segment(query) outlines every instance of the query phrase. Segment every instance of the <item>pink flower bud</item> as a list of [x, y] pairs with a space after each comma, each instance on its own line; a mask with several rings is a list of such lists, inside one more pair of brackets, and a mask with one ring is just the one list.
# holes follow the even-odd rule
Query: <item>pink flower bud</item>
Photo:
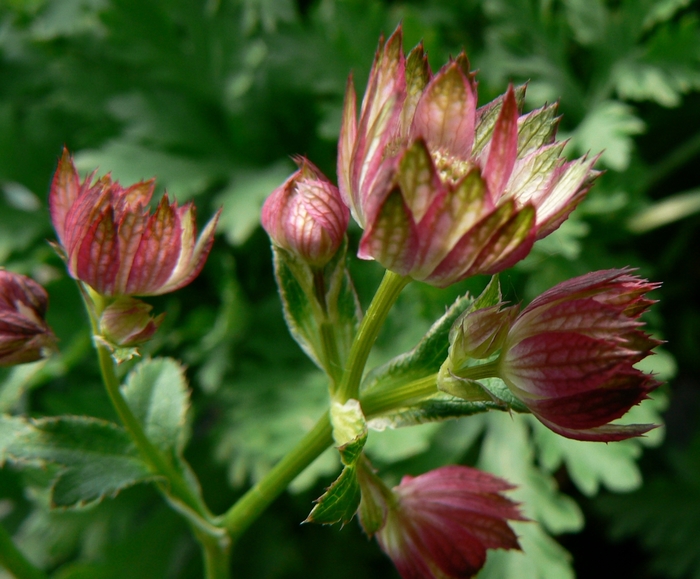
[[44, 288], [28, 277], [0, 269], [0, 366], [9, 366], [39, 360], [49, 351], [55, 348], [55, 337], [44, 320], [48, 304], [48, 296]]
[[176, 290], [190, 283], [201, 271], [211, 248], [219, 213], [211, 219], [198, 239], [196, 235], [195, 206], [191, 202], [181, 207], [164, 196], [152, 215], [148, 207], [154, 190], [154, 181], [139, 182], [125, 189], [108, 175], [101, 178], [93, 184], [94, 173], [81, 182], [69, 153], [65, 148], [52, 182], [49, 200], [51, 216], [71, 276], [88, 284], [97, 292], [105, 296], [146, 295], [158, 295]]
[[[487, 549], [519, 549], [517, 537], [508, 524], [507, 520], [524, 520], [515, 503], [500, 494], [513, 488], [509, 483], [490, 474], [464, 466], [445, 466], [416, 477], [407, 476], [389, 493], [372, 493], [372, 497], [380, 500], [384, 497], [385, 523], [376, 533], [380, 546], [393, 561], [403, 579], [466, 579], [474, 576], [484, 566]], [[367, 481], [365, 478], [362, 491], [365, 500]]]
[[652, 349], [660, 343], [641, 330], [642, 323], [638, 318], [653, 302], [643, 295], [660, 286], [631, 274], [629, 268], [595, 272], [561, 283], [538, 297], [520, 313], [508, 333], [498, 365], [498, 373], [516, 397], [521, 400], [542, 423], [563, 436], [579, 440], [615, 441], [639, 435], [651, 429], [653, 425], [609, 425], [646, 397], [649, 392], [659, 386], [659, 382], [635, 368], [635, 364], [650, 354]]
[[442, 288], [471, 275], [499, 272], [527, 256], [534, 242], [555, 230], [582, 199], [597, 174], [592, 168], [595, 160], [579, 159], [567, 163], [561, 156], [564, 144], [554, 141], [558, 121], [555, 104], [521, 116], [519, 109], [525, 91], [509, 88], [506, 94], [477, 110], [476, 83], [465, 54], [461, 54], [433, 76], [421, 44], [405, 58], [402, 47], [402, 31], [400, 26], [386, 42], [380, 42], [358, 118], [352, 78], [348, 81], [338, 155], [339, 190], [356, 220], [365, 229], [358, 254], [360, 258], [374, 259], [392, 271]]
[[127, 296], [118, 298], [105, 308], [100, 318], [100, 331], [103, 337], [111, 344], [118, 347], [134, 347], [151, 339], [162, 322], [165, 314], [161, 314], [154, 318], [149, 315], [153, 307], [144, 302]]
[[300, 168], [267, 198], [262, 211], [262, 225], [275, 245], [290, 252], [312, 266], [321, 267], [331, 259], [341, 245], [349, 220], [349, 210], [343, 203], [337, 188], [312, 164], [306, 159], [300, 158], [296, 160]]

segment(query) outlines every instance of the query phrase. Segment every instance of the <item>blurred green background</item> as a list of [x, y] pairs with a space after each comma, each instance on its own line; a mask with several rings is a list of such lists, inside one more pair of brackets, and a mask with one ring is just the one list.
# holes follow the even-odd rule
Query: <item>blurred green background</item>
[[[596, 269], [631, 265], [647, 278], [665, 282], [648, 322], [654, 334], [668, 342], [647, 365], [669, 383], [638, 411], [642, 421], [662, 417], [666, 425], [642, 441], [605, 445], [561, 442], [526, 418], [482, 417], [371, 436], [370, 453], [389, 481], [452, 461], [492, 468], [500, 457], [509, 465], [499, 473], [521, 484], [533, 523], [518, 530], [527, 535], [527, 561], [494, 552], [481, 577], [497, 579], [564, 579], [571, 578], [700, 579], [700, 171], [700, 15], [698, 2], [671, 0], [0, 0], [0, 264], [45, 283], [51, 297], [49, 320], [60, 339], [61, 354], [44, 366], [30, 365], [0, 372], [0, 412], [33, 416], [80, 414], [116, 419], [102, 390], [77, 290], [47, 242], [53, 235], [47, 211], [47, 189], [63, 144], [71, 150], [81, 171], [109, 172], [124, 185], [150, 177], [180, 201], [195, 198], [201, 222], [223, 205], [217, 242], [203, 273], [189, 288], [150, 301], [167, 319], [145, 354], [175, 356], [186, 363], [192, 390], [192, 440], [186, 454], [201, 479], [208, 504], [221, 513], [310, 427], [327, 403], [323, 378], [287, 334], [272, 274], [268, 239], [258, 225], [262, 200], [295, 168], [289, 157], [303, 153], [333, 178], [344, 86], [351, 70], [361, 94], [379, 37], [403, 21], [406, 50], [423, 39], [434, 70], [464, 48], [478, 74], [480, 104], [504, 92], [509, 82], [528, 83], [526, 110], [560, 100], [561, 129], [571, 155], [602, 153], [597, 167], [606, 171], [572, 219], [501, 280], [511, 300], [526, 301], [560, 280]], [[184, 522], [169, 511], [153, 488], [140, 485], [100, 504], [66, 512], [47, 509], [53, 471], [7, 465], [0, 473], [0, 517], [29, 559], [60, 578], [195, 578], [201, 576], [201, 558]], [[249, 531], [234, 553], [235, 577], [294, 578], [398, 577], [391, 564], [354, 523], [342, 529], [299, 525], [338, 468], [331, 452], [320, 459]], [[479, 290], [487, 280], [474, 279], [443, 291], [413, 283], [400, 299], [371, 359], [375, 364], [410, 348], [459, 293]], [[362, 301], [367, 304], [380, 278], [379, 267], [354, 260], [351, 266]]]

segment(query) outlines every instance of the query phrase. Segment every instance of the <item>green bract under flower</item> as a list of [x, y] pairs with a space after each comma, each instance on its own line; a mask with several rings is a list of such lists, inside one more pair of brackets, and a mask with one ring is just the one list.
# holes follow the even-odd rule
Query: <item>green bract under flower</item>
[[464, 52], [433, 76], [421, 44], [404, 57], [401, 27], [378, 49], [358, 118], [352, 78], [348, 82], [338, 156], [339, 188], [355, 219], [364, 229], [358, 256], [376, 260], [391, 271], [443, 287], [472, 275], [502, 271], [526, 256], [535, 241], [557, 229], [588, 191], [597, 172], [593, 170], [594, 159], [583, 158], [568, 162], [560, 156], [565, 144], [554, 141], [558, 120], [554, 104], [521, 116], [519, 109], [525, 90], [509, 88], [505, 95], [478, 109], [476, 84]]

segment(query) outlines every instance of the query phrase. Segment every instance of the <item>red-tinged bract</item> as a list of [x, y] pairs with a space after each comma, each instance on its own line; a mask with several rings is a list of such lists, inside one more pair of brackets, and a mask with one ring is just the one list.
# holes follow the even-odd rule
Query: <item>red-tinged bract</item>
[[275, 245], [292, 253], [311, 266], [321, 267], [329, 261], [340, 247], [346, 231], [349, 219], [349, 210], [343, 203], [338, 190], [317, 168], [305, 158], [296, 159], [300, 168], [267, 198], [262, 211], [262, 225]]
[[191, 202], [179, 208], [176, 202], [170, 203], [166, 194], [151, 215], [149, 204], [154, 191], [154, 180], [139, 182], [125, 189], [108, 175], [94, 181], [94, 173], [81, 182], [68, 150], [64, 150], [52, 182], [49, 200], [51, 217], [71, 276], [86, 283], [102, 296], [159, 295], [176, 290], [190, 283], [201, 272], [212, 245], [219, 213], [210, 221], [197, 239], [195, 207]]
[[522, 401], [542, 423], [554, 431], [568, 438], [593, 441], [614, 441], [640, 435], [654, 427], [647, 424], [618, 425], [609, 423], [620, 417], [646, 397], [660, 383], [651, 376], [635, 368], [635, 364], [650, 354], [652, 349], [660, 343], [640, 329], [643, 324], [638, 317], [654, 303], [644, 295], [659, 286], [632, 274], [628, 268], [595, 272], [561, 283], [541, 295], [522, 311], [511, 327], [498, 362], [498, 373], [516, 397]]
[[338, 161], [339, 188], [355, 219], [364, 229], [358, 256], [375, 260], [395, 272], [442, 288], [471, 275], [500, 272], [526, 256], [535, 241], [557, 229], [588, 191], [597, 172], [593, 170], [594, 159], [581, 158], [568, 162], [560, 156], [565, 144], [554, 140], [557, 127], [556, 105], [549, 105], [522, 116], [519, 112], [525, 90], [509, 88], [505, 95], [478, 109], [476, 84], [464, 52], [433, 75], [421, 44], [404, 57], [400, 26], [385, 43], [380, 42], [359, 115], [352, 80], [348, 82], [340, 137]]
[[[393, 561], [403, 579], [465, 579], [475, 576], [485, 563], [487, 549], [519, 549], [517, 538], [507, 520], [524, 520], [516, 504], [500, 493], [514, 488], [509, 483], [488, 473], [464, 466], [445, 466], [416, 477], [407, 476], [389, 493], [372, 493], [374, 499], [384, 496], [385, 523], [375, 533], [381, 547]], [[363, 501], [367, 491], [363, 486]]]
[[0, 269], [0, 367], [36, 361], [55, 348], [55, 337], [44, 320], [48, 305], [48, 296], [44, 288], [28, 277]]

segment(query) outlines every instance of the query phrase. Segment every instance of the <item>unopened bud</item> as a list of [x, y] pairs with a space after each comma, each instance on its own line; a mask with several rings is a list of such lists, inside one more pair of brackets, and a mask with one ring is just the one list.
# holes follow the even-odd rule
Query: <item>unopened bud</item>
[[262, 225], [275, 245], [292, 253], [310, 265], [318, 267], [324, 266], [333, 256], [341, 245], [349, 220], [349, 211], [341, 199], [338, 189], [312, 164], [307, 159], [298, 158], [299, 169], [268, 197], [262, 209]]

